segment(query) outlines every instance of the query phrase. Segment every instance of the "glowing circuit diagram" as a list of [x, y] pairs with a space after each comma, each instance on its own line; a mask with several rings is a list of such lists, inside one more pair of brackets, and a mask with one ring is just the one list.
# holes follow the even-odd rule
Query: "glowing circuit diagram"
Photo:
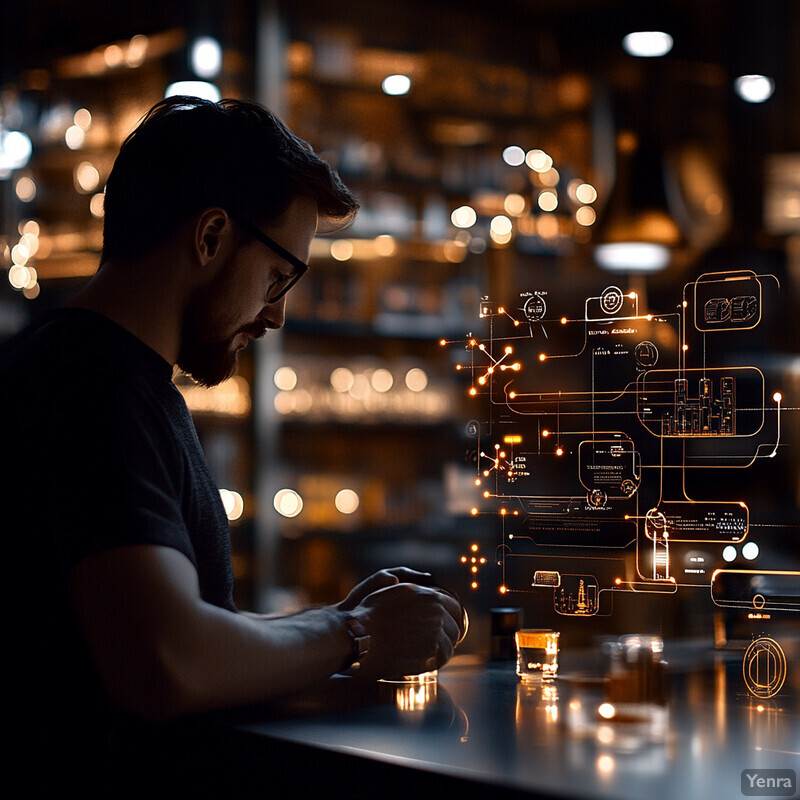
[[[556, 613], [578, 617], [612, 614], [614, 595], [622, 591], [673, 594], [684, 587], [710, 590], [713, 604], [723, 607], [745, 607], [763, 615], [775, 611], [800, 612], [800, 572], [752, 569], [743, 577], [724, 569], [731, 553], [758, 553], [744, 476], [762, 460], [780, 455], [783, 394], [756, 364], [731, 361], [726, 340], [758, 327], [781, 291], [775, 276], [743, 271], [707, 273], [686, 284], [669, 311], [651, 312], [637, 293], [614, 284], [577, 302], [543, 287], [522, 293], [511, 302], [481, 299], [474, 333], [459, 341], [440, 341], [449, 350], [476, 412], [466, 428], [475, 474], [475, 515], [496, 515], [500, 537], [496, 551], [500, 593], [549, 592]], [[760, 592], [759, 585], [778, 587], [773, 594]]]

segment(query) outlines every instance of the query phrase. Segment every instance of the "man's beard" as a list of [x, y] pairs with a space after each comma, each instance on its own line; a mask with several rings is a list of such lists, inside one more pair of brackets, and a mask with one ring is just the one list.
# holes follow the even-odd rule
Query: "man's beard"
[[208, 387], [214, 386], [233, 376], [236, 370], [238, 359], [238, 352], [230, 351], [230, 342], [201, 342], [185, 340], [179, 354], [177, 363], [179, 367], [201, 385]]
[[231, 345], [236, 333], [230, 334], [227, 339], [208, 339], [216, 332], [213, 318], [209, 311], [211, 305], [208, 291], [198, 290], [191, 298], [185, 311], [182, 329], [181, 344], [177, 360], [178, 366], [200, 384], [208, 387], [215, 386], [233, 375], [236, 369], [238, 358], [238, 351], [232, 350]]

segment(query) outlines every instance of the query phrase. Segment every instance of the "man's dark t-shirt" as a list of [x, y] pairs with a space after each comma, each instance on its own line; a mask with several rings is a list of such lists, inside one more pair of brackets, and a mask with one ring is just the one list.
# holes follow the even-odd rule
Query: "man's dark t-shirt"
[[59, 777], [61, 785], [70, 785], [69, 774], [85, 779], [101, 767], [118, 714], [105, 697], [71, 612], [66, 588], [70, 570], [85, 557], [112, 548], [143, 544], [170, 546], [187, 556], [197, 568], [202, 596], [207, 602], [234, 611], [228, 525], [218, 491], [210, 474], [186, 405], [172, 381], [172, 366], [137, 338], [99, 314], [82, 309], [64, 309], [46, 314], [0, 349], [0, 411], [3, 426], [0, 447], [0, 509], [5, 557], [3, 576], [7, 663], [13, 668], [7, 691], [13, 694], [8, 720], [17, 751], [10, 762], [22, 770], [29, 761]]

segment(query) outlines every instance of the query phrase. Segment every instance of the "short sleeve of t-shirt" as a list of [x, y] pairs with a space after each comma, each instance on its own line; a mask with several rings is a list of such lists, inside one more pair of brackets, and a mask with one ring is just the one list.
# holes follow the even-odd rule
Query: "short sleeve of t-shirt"
[[63, 393], [56, 387], [47, 422], [43, 419], [50, 456], [43, 472], [52, 500], [46, 518], [65, 564], [71, 566], [86, 556], [112, 546], [147, 543], [173, 546], [194, 561], [195, 553], [183, 517], [180, 501], [186, 466], [170, 429], [147, 393], [112, 372], [101, 380], [84, 376], [92, 390], [86, 394]]

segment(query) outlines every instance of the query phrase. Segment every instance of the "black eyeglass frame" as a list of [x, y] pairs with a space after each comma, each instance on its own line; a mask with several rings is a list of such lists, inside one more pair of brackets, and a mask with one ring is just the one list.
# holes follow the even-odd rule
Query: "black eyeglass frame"
[[[231, 215], [232, 219], [247, 233], [266, 246], [293, 266], [295, 270], [294, 274], [285, 278], [288, 282], [278, 290], [277, 294], [270, 296], [269, 291], [265, 300], [269, 305], [278, 302], [290, 291], [309, 269], [309, 265], [298, 258], [263, 232], [256, 226], [244, 218]], [[279, 286], [278, 281], [272, 286]]]

